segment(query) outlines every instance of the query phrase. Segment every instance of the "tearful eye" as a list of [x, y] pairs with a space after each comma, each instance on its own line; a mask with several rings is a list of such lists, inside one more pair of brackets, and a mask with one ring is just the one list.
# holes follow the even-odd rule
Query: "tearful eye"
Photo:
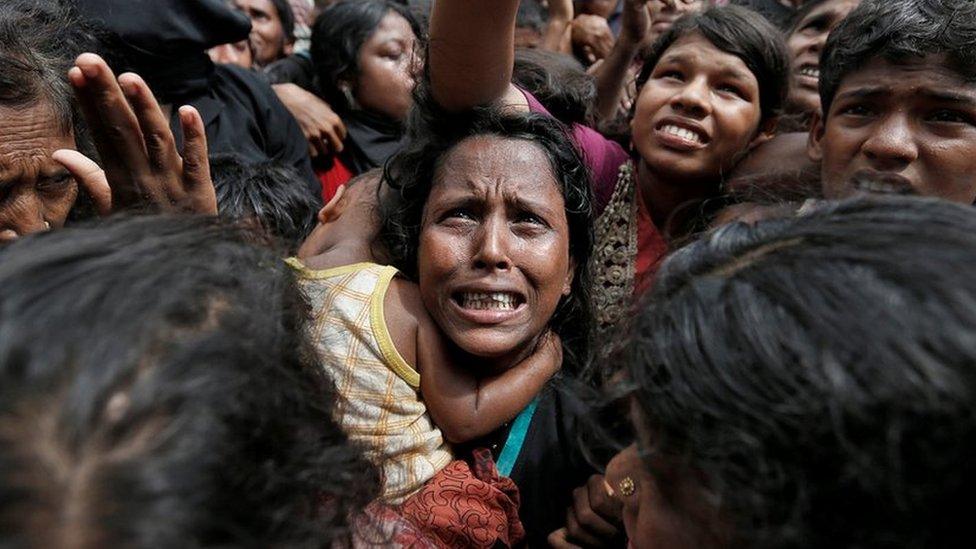
[[455, 208], [445, 212], [442, 217], [442, 220], [474, 220], [475, 218], [474, 212], [467, 208]]
[[515, 218], [515, 223], [524, 223], [538, 225], [546, 225], [542, 218], [536, 215], [529, 212], [520, 212]]

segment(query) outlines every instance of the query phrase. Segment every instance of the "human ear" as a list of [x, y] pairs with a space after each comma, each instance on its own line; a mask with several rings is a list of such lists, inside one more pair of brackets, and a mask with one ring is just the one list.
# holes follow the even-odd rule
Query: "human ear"
[[576, 263], [575, 259], [571, 258], [569, 264], [568, 270], [564, 281], [564, 285], [562, 291], [562, 296], [569, 296], [572, 291], [572, 286], [575, 276]]
[[772, 139], [776, 134], [776, 130], [779, 120], [777, 115], [766, 120], [759, 128], [756, 135], [748, 145], [747, 150], [750, 151]]
[[821, 144], [825, 131], [825, 121], [819, 109], [813, 113], [811, 128], [808, 140], [807, 149], [808, 157], [815, 162], [820, 162], [823, 158]]
[[339, 219], [345, 207], [345, 202], [343, 198], [345, 194], [345, 184], [337, 188], [335, 194], [324, 207], [320, 209], [316, 218], [320, 224], [325, 224]]

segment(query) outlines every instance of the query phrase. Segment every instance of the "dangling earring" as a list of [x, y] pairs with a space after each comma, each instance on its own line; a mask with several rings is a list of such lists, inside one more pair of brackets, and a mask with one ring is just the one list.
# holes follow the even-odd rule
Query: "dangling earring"
[[347, 84], [341, 84], [339, 88], [343, 95], [350, 110], [357, 110], [358, 106], [351, 89]]

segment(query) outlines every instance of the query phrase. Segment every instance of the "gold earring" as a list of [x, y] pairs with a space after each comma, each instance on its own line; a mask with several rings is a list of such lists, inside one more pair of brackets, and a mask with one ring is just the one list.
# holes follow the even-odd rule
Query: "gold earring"
[[629, 476], [624, 478], [619, 482], [618, 487], [620, 493], [624, 496], [630, 496], [634, 494], [636, 490], [636, 485], [633, 479]]

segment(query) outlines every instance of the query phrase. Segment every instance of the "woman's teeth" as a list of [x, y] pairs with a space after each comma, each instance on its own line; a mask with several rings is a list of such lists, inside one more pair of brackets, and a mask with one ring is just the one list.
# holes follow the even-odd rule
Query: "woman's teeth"
[[799, 74], [810, 77], [815, 79], [819, 79], [820, 72], [818, 67], [804, 67], [799, 70]]
[[465, 293], [461, 295], [461, 303], [462, 307], [467, 309], [486, 310], [490, 309], [499, 310], [515, 310], [518, 300], [516, 294], [498, 292], [492, 293]]
[[701, 137], [696, 132], [673, 125], [666, 125], [660, 129], [665, 133], [676, 136], [685, 140], [701, 144], [703, 141]]

